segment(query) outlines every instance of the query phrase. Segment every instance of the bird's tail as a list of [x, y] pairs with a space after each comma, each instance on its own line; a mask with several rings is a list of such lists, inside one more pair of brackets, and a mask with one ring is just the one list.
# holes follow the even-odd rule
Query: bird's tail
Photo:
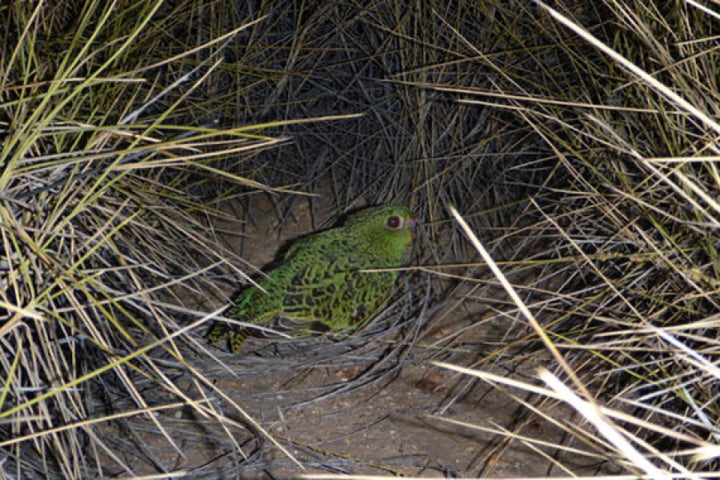
[[211, 343], [215, 343], [219, 341], [228, 337], [230, 333], [230, 329], [226, 323], [215, 321], [210, 327], [207, 332], [205, 336]]
[[205, 336], [212, 344], [222, 340], [227, 339], [230, 350], [234, 353], [238, 354], [242, 352], [242, 346], [249, 336], [251, 332], [248, 328], [242, 328], [234, 326], [230, 326], [226, 323], [222, 322], [215, 322], [209, 329]]
[[250, 330], [246, 328], [242, 328], [233, 330], [229, 335], [229, 339], [230, 349], [236, 354], [240, 354], [242, 351], [242, 346], [247, 339], [250, 335]]

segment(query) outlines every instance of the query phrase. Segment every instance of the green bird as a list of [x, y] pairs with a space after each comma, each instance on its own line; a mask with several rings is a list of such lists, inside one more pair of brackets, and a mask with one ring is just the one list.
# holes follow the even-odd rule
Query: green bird
[[[407, 207], [398, 205], [383, 205], [365, 209], [350, 215], [342, 225], [301, 238], [291, 245], [277, 266], [260, 279], [257, 284], [244, 289], [234, 300], [234, 304], [224, 315], [230, 318], [283, 331], [295, 338], [303, 338], [318, 332], [338, 332], [362, 326], [387, 300], [399, 275], [399, 271], [364, 271], [376, 269], [390, 269], [406, 266], [415, 224]], [[244, 341], [257, 330], [216, 322], [206, 335], [212, 343], [227, 339], [231, 350], [239, 354]]]

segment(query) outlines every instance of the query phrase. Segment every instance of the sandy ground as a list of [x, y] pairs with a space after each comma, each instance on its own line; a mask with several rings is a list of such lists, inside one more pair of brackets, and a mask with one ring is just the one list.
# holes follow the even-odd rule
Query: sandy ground
[[[451, 301], [430, 316], [431, 329], [410, 348], [396, 348], [391, 344], [398, 335], [365, 341], [358, 349], [339, 348], [334, 342], [321, 338], [273, 349], [259, 340], [249, 342], [248, 355], [235, 356], [216, 347], [207, 347], [225, 366], [207, 358], [198, 367], [227, 398], [183, 378], [178, 383], [187, 385], [187, 391], [198, 398], [201, 391], [230, 418], [244, 426], [223, 431], [213, 422], [200, 418], [189, 408], [160, 413], [166, 419], [171, 419], [170, 435], [178, 444], [173, 449], [146, 419], [129, 427], [137, 443], [149, 446], [147, 459], [119, 454], [136, 472], [151, 473], [160, 466], [167, 472], [184, 472], [194, 478], [291, 478], [322, 473], [391, 475], [444, 478], [467, 477], [539, 477], [567, 475], [555, 463], [572, 467], [575, 473], [596, 474], [601, 461], [528, 442], [523, 438], [566, 444], [561, 429], [530, 414], [509, 398], [508, 393], [526, 397], [520, 391], [506, 391], [432, 365], [432, 343], [488, 315], [481, 303], [470, 303], [461, 309], [449, 310]], [[242, 236], [228, 236], [228, 241], [249, 261], [260, 267], [273, 259], [278, 248], [287, 240], [322, 226], [326, 212], [310, 215], [309, 202], [298, 201], [286, 223], [280, 226], [276, 206], [263, 195], [252, 201], [252, 220], [218, 226], [224, 231], [242, 230]], [[471, 330], [474, 338], [463, 343], [469, 347], [443, 358], [467, 366], [487, 353], [480, 346], [500, 342], [508, 320], [496, 319]], [[542, 352], [482, 366], [484, 370], [533, 382], [537, 366], [549, 363], [549, 357]], [[246, 430], [249, 416], [266, 432], [251, 436]], [[558, 411], [559, 422], [576, 420], [567, 411]], [[514, 442], [498, 434], [501, 430], [515, 433]], [[254, 346], [265, 350], [253, 354]], [[232, 402], [244, 409], [244, 415]]]

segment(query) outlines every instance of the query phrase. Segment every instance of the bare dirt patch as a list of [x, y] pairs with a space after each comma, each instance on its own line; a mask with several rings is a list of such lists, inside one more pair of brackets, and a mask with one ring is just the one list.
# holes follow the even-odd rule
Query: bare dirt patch
[[[202, 390], [212, 403], [233, 422], [223, 429], [213, 420], [200, 418], [189, 408], [157, 413], [174, 425], [168, 435], [178, 441], [174, 449], [148, 420], [128, 422], [133, 437], [148, 448], [147, 469], [137, 469], [138, 458], [123, 458], [138, 471], [155, 472], [159, 464], [167, 471], [184, 471], [213, 478], [295, 478], [302, 474], [327, 473], [377, 474], [428, 477], [492, 476], [497, 477], [562, 475], [555, 463], [586, 465], [588, 474], [595, 472], [595, 459], [577, 458], [527, 440], [534, 439], [563, 444], [562, 430], [534, 417], [499, 389], [432, 365], [434, 341], [449, 334], [472, 335], [465, 345], [500, 345], [509, 320], [497, 318], [476, 302], [457, 309], [457, 301], [449, 301], [446, 308], [434, 311], [425, 335], [410, 348], [399, 347], [397, 334], [359, 332], [359, 343], [347, 345], [323, 338], [274, 345], [260, 339], [248, 340], [248, 354], [237, 356], [215, 347], [208, 347], [215, 358], [199, 359], [197, 367], [226, 395], [225, 399], [190, 381], [179, 380], [196, 399]], [[220, 231], [239, 233], [227, 236], [229, 244], [254, 266], [269, 263], [286, 241], [325, 225], [329, 209], [300, 199], [284, 217], [290, 219], [280, 224], [278, 206], [263, 195], [251, 201], [250, 216], [238, 211], [238, 222], [219, 226]], [[550, 357], [540, 354], [493, 363], [494, 373], [532, 380], [537, 366], [548, 362]], [[467, 366], [490, 351], [469, 347], [445, 357]], [[573, 421], [569, 412], [558, 412], [558, 421]], [[514, 432], [517, 439], [510, 442], [501, 432]], [[482, 328], [466, 329], [474, 322], [482, 323]], [[254, 421], [264, 432], [252, 427]]]

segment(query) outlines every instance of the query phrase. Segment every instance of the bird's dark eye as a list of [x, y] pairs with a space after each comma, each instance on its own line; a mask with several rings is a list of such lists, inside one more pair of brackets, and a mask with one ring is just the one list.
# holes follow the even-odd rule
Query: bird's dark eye
[[402, 228], [403, 224], [403, 220], [400, 216], [394, 215], [393, 215], [386, 220], [385, 224], [388, 229], [395, 230]]

